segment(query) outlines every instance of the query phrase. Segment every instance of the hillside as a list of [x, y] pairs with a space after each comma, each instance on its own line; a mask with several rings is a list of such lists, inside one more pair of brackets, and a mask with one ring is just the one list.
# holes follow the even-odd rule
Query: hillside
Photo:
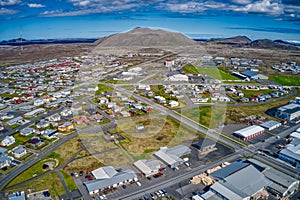
[[251, 41], [248, 37], [244, 36], [238, 36], [229, 38], [221, 39], [215, 39], [209, 40], [218, 44], [222, 44], [239, 45], [247, 45], [251, 43]]
[[294, 45], [287, 43], [284, 42], [280, 40], [276, 40], [274, 41], [266, 39], [261, 39], [263, 40], [256, 40], [251, 42], [250, 45], [250, 46], [256, 48], [269, 49], [273, 49], [290, 50], [300, 50], [300, 48], [295, 45]]
[[180, 33], [166, 31], [164, 30], [157, 30], [146, 28], [136, 28], [128, 32], [116, 34], [101, 39], [96, 41], [95, 44], [102, 47], [110, 47], [127, 46], [125, 47], [132, 46], [148, 46], [146, 47], [153, 46], [184, 46], [196, 44], [196, 42], [190, 39], [184, 35]]

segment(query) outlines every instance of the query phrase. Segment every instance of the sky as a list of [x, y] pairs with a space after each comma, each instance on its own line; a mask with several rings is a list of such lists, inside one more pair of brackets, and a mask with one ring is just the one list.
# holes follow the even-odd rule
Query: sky
[[112, 34], [127, 31], [137, 27], [147, 27], [180, 32], [192, 38], [202, 39], [231, 37], [239, 35], [243, 35], [248, 37], [253, 40], [258, 39], [275, 39], [300, 41], [300, 0], [189, 0], [74, 0], [0, 0], [0, 40], [7, 40], [21, 37], [27, 39], [51, 39], [74, 38], [98, 38]]

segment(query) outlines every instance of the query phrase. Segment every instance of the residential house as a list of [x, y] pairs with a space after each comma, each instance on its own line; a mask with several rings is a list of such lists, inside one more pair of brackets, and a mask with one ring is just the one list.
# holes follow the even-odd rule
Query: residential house
[[15, 143], [15, 138], [12, 136], [7, 136], [2, 140], [1, 145], [4, 146], [9, 146]]
[[13, 157], [20, 158], [26, 154], [27, 154], [27, 152], [26, 147], [25, 149], [23, 145], [18, 145], [18, 146], [12, 149], [12, 154], [15, 156]]
[[0, 153], [0, 166], [1, 170], [2, 168], [10, 166], [11, 162], [12, 164], [13, 158], [9, 156], [5, 153]]
[[43, 136], [47, 138], [47, 139], [51, 139], [51, 138], [55, 137], [56, 134], [57, 136], [58, 130], [48, 129], [43, 132]]
[[67, 122], [63, 123], [63, 124], [58, 126], [58, 131], [63, 132], [67, 132], [73, 130], [74, 130], [74, 126], [73, 123], [69, 122]]
[[42, 106], [45, 102], [41, 99], [37, 99], [35, 100], [33, 105], [36, 106]]
[[34, 137], [32, 137], [28, 142], [31, 146], [36, 147], [40, 146], [44, 144], [44, 142], [41, 138], [40, 140], [40, 137], [36, 136]]
[[25, 136], [25, 137], [30, 135], [34, 133], [35, 131], [35, 129], [28, 127], [25, 128], [20, 130], [20, 134], [21, 136]]
[[42, 120], [36, 124], [36, 128], [40, 129], [47, 128], [49, 125], [50, 127], [50, 122], [49, 122], [45, 120]]
[[179, 102], [178, 101], [170, 100], [168, 105], [172, 108], [174, 107], [178, 107], [179, 106]]
[[49, 122], [59, 122], [61, 120], [61, 116], [57, 113], [55, 114], [50, 116], [46, 118]]

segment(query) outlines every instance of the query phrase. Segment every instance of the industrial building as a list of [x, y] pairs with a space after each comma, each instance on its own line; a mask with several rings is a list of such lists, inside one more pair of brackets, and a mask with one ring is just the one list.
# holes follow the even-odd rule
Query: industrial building
[[158, 173], [160, 168], [160, 164], [158, 160], [152, 159], [148, 160], [140, 160], [135, 162], [134, 165], [144, 176], [148, 177], [154, 175]]
[[211, 186], [210, 190], [218, 196], [222, 198], [222, 199], [246, 200], [253, 198], [254, 199], [268, 195], [266, 191], [264, 190], [266, 186], [268, 186], [271, 182], [258, 170], [253, 166], [247, 163], [240, 162], [236, 162], [217, 171], [212, 173], [211, 176], [217, 180], [219, 180]]
[[250, 80], [266, 79], [268, 79], [268, 77], [264, 75], [260, 74], [257, 73], [253, 71], [248, 70], [241, 73], [241, 74], [248, 77]]
[[281, 119], [285, 119], [290, 121], [300, 117], [300, 106], [299, 104], [291, 103], [292, 104], [288, 104], [284, 106], [278, 108], [276, 114], [275, 112], [275, 116], [281, 118]]
[[96, 179], [89, 181], [83, 183], [86, 187], [90, 195], [106, 190], [106, 189], [115, 188], [124, 184], [129, 183], [133, 181], [137, 181], [138, 180], [137, 176], [134, 171], [129, 169], [123, 170], [119, 170], [117, 171], [114, 167], [110, 166], [106, 166], [97, 169], [91, 172]]
[[179, 145], [171, 148], [164, 147], [161, 147], [159, 151], [155, 152], [154, 155], [161, 160], [170, 167], [173, 168], [177, 167], [182, 164], [183, 164], [183, 159], [180, 157], [187, 155], [188, 155], [191, 153], [191, 149], [188, 147], [183, 145]]
[[296, 138], [291, 142], [291, 143], [286, 146], [287, 147], [283, 149], [279, 152], [278, 157], [278, 158], [287, 162], [291, 164], [297, 168], [298, 169], [300, 169], [300, 139]]
[[262, 124], [259, 125], [262, 127], [266, 130], [270, 131], [275, 129], [281, 126], [282, 124], [273, 120], [270, 120]]
[[281, 172], [275, 170], [271, 168], [269, 168], [264, 171], [263, 172], [264, 176], [272, 182], [271, 184], [267, 186], [267, 190], [271, 193], [278, 197], [282, 198], [290, 196], [296, 192], [298, 190], [299, 186], [299, 180], [297, 180]]
[[263, 132], [264, 134], [265, 129], [259, 126], [255, 125], [251, 126], [250, 126], [234, 132], [233, 135], [234, 135], [239, 138], [245, 141], [249, 140], [262, 134]]

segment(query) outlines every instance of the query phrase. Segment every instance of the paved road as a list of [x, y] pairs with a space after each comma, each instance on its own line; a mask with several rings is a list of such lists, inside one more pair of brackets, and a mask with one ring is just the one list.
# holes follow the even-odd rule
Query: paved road
[[3, 130], [0, 136], [0, 140], [1, 140], [6, 137], [6, 136], [11, 135], [24, 128], [32, 125], [36, 122], [34, 121], [40, 121], [42, 119], [55, 114], [60, 112], [66, 107], [62, 107], [55, 110], [52, 110], [48, 112], [45, 114], [40, 115], [34, 118], [30, 119], [30, 122], [27, 123], [19, 126], [17, 128], [11, 129], [7, 129]]
[[242, 148], [238, 145], [219, 136], [219, 134], [214, 131], [209, 131], [196, 123], [188, 119], [181, 116], [175, 112], [155, 103], [152, 101], [146, 98], [133, 93], [123, 88], [119, 88], [114, 85], [103, 83], [112, 88], [122, 93], [132, 97], [151, 106], [155, 109], [160, 111], [161, 112], [166, 115], [168, 115], [182, 123], [187, 126], [193, 129], [205, 134], [214, 139], [217, 141], [220, 141], [225, 144], [235, 149], [239, 149]]
[[142, 196], [146, 193], [152, 193], [163, 188], [166, 188], [183, 181], [199, 174], [209, 169], [219, 165], [224, 162], [227, 161], [232, 161], [236, 160], [242, 156], [240, 154], [234, 153], [229, 156], [222, 159], [217, 162], [210, 165], [209, 166], [203, 165], [193, 168], [189, 171], [184, 172], [179, 174], [174, 177], [158, 183], [150, 186], [148, 187], [141, 188], [138, 190], [119, 197], [117, 199], [128, 200], [136, 199]]
[[24, 171], [33, 165], [44, 157], [69, 140], [77, 136], [78, 135], [77, 133], [73, 133], [73, 134], [67, 136], [55, 143], [49, 148], [43, 152], [33, 159], [25, 163], [15, 167], [18, 168], [3, 178], [0, 182], [0, 190], [2, 190], [11, 180]]

